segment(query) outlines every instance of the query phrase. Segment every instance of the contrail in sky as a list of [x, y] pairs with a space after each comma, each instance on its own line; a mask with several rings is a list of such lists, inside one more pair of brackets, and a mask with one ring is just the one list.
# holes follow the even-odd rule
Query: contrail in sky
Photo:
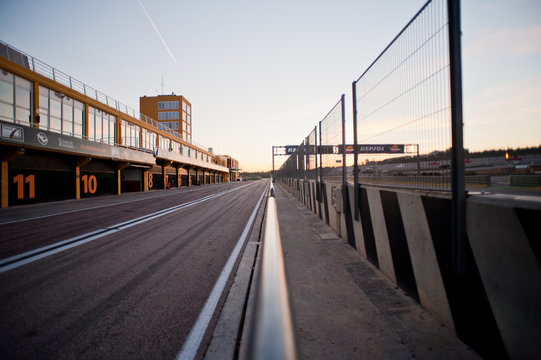
[[164, 39], [160, 33], [158, 29], [151, 18], [147, 11], [140, 0], [138, 0], [139, 4], [143, 10], [146, 16], [150, 22], [160, 39], [170, 56], [176, 65], [177, 62], [174, 56], [170, 50]]

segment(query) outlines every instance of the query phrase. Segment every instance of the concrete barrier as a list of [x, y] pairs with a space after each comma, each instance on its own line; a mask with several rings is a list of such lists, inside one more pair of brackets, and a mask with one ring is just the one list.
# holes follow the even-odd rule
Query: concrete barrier
[[[410, 295], [481, 356], [488, 358], [541, 358], [541, 254], [541, 229], [538, 225], [541, 214], [541, 199], [536, 198], [501, 195], [477, 195], [468, 197], [466, 203], [467, 240], [465, 257], [466, 269], [463, 275], [452, 270], [451, 209], [451, 196], [447, 193], [401, 190], [364, 185], [359, 188], [359, 219], [355, 219], [354, 187], [349, 184], [346, 198], [341, 199], [340, 183], [324, 183], [319, 203], [314, 196], [305, 197], [293, 191], [311, 210], [320, 208], [319, 217], [331, 226], [340, 237], [347, 241], [382, 272]], [[352, 210], [349, 214], [336, 208], [335, 203], [346, 201]], [[308, 181], [308, 189], [317, 189], [317, 183]], [[347, 220], [352, 221], [352, 230], [346, 231]], [[288, 179], [284, 183], [292, 188]]]
[[541, 186], [541, 175], [509, 175], [509, 184], [513, 186]]
[[[389, 186], [400, 187], [400, 185], [409, 184], [418, 184], [429, 183], [431, 187], [443, 189], [449, 188], [451, 180], [450, 175], [432, 176], [390, 176], [381, 175], [377, 176], [371, 175], [372, 176], [359, 177], [359, 183], [369, 185], [379, 184]], [[464, 177], [467, 185], [490, 186], [490, 175], [469, 175]]]

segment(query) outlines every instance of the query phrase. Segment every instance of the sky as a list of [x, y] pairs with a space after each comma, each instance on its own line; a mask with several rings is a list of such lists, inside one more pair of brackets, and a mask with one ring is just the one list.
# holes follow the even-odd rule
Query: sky
[[[299, 144], [336, 103], [342, 94], [346, 95], [346, 113], [348, 124], [351, 120], [351, 85], [424, 4], [426, 0], [334, 0], [278, 0], [272, 1], [240, 0], [221, 1], [115, 0], [0, 0], [0, 36], [1, 40], [137, 110], [140, 96], [175, 93], [186, 97], [193, 106], [193, 139], [220, 154], [227, 154], [237, 159], [243, 171], [268, 171], [272, 164], [272, 146]], [[541, 145], [541, 0], [462, 0], [462, 47], [464, 118], [464, 145], [471, 150]]]

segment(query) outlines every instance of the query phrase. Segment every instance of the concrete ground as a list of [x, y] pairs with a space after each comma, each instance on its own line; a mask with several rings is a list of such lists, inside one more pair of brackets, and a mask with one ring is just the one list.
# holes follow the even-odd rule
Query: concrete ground
[[289, 294], [291, 304], [299, 359], [408, 359], [412, 358], [429, 359], [463, 359], [478, 358], [477, 354], [461, 342], [453, 333], [436, 320], [416, 302], [380, 273], [354, 249], [337, 236], [330, 228], [281, 186], [276, 186], [276, 198]]
[[[458, 339], [453, 332], [445, 327], [381, 273], [292, 195], [283, 186], [275, 184], [275, 192], [288, 289], [298, 358], [305, 359], [479, 359], [478, 355]], [[263, 240], [260, 236], [262, 228], [256, 228], [264, 219], [262, 207], [259, 214], [216, 328], [210, 345], [205, 354], [205, 359], [250, 359], [250, 344], [253, 332], [253, 317], [261, 252], [259, 248]]]

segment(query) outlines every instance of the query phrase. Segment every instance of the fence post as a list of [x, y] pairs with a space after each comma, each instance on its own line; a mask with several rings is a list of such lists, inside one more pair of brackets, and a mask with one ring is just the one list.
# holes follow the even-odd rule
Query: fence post
[[341, 99], [342, 125], [342, 168], [343, 168], [342, 175], [342, 209], [344, 216], [346, 227], [346, 235], [348, 243], [355, 248], [355, 241], [354, 237], [352, 220], [351, 215], [351, 207], [349, 201], [349, 191], [347, 185], [346, 146], [346, 140], [345, 131], [346, 127], [345, 108], [345, 94], [341, 94]]
[[318, 144], [318, 129], [317, 124], [314, 128], [315, 133], [314, 144], [315, 167], [314, 171], [315, 177], [316, 195], [317, 209], [317, 213], [320, 217], [321, 211], [321, 202], [320, 183], [318, 175], [318, 171], [319, 167], [318, 158], [319, 149]]
[[297, 186], [297, 196], [300, 200], [300, 161], [299, 152], [300, 148], [297, 148], [297, 151], [295, 152], [296, 156], [296, 168]]
[[320, 205], [319, 218], [323, 220], [323, 216], [321, 214], [321, 204], [323, 201], [323, 161], [321, 153], [322, 153], [321, 131], [321, 121], [323, 120], [319, 120], [319, 145], [318, 149], [319, 157], [319, 188], [318, 186], [319, 194], [319, 199]]
[[342, 126], [342, 185], [345, 187], [347, 184], [347, 178], [346, 157], [346, 151], [345, 130], [345, 94], [341, 94], [341, 104]]
[[275, 154], [275, 146], [272, 146], [272, 174], [271, 174], [273, 181], [275, 178], [275, 166], [274, 162]]
[[454, 271], [463, 275], [465, 271], [465, 186], [464, 169], [462, 99], [461, 49], [461, 43], [460, 0], [448, 0], [449, 40], [450, 66], [450, 84], [452, 147], [451, 151], [452, 171], [452, 237], [453, 241], [452, 250], [452, 264]]
[[355, 209], [354, 212], [355, 220], [358, 221], [359, 219], [359, 194], [358, 161], [358, 149], [357, 126], [357, 106], [356, 97], [357, 99], [356, 90], [356, 85], [357, 81], [352, 82], [352, 93], [353, 113], [354, 151], [354, 165], [353, 170], [354, 174], [354, 205]]

